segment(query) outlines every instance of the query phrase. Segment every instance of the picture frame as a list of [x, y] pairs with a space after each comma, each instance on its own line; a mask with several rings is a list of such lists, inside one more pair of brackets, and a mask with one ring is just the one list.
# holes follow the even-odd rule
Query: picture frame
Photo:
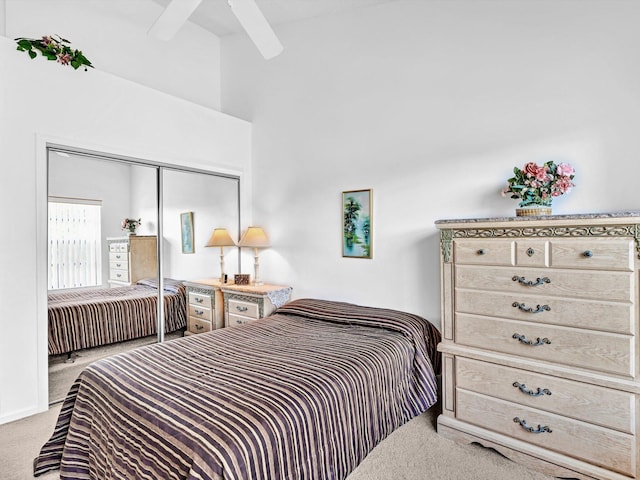
[[195, 253], [194, 239], [193, 220], [193, 212], [180, 213], [181, 236], [182, 254], [191, 254]]
[[342, 226], [342, 257], [357, 258], [372, 259], [373, 250], [372, 249], [373, 230], [372, 219], [372, 189], [366, 189], [362, 190], [342, 191], [342, 215], [343, 219]]

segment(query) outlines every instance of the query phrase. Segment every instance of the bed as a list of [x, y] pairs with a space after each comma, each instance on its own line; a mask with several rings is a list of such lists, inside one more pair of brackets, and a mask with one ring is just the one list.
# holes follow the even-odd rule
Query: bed
[[270, 316], [246, 324], [148, 346], [95, 362], [82, 372], [65, 398], [54, 432], [33, 463], [35, 476], [60, 467], [60, 479], [144, 478], [167, 479], [313, 479], [344, 479], [380, 441], [405, 422], [428, 409], [437, 401], [436, 374], [440, 367], [436, 347], [440, 337], [436, 328], [421, 317], [401, 312], [323, 300], [299, 299], [282, 306]]
[[[156, 279], [144, 279], [133, 285], [114, 288], [92, 288], [68, 290], [48, 293], [48, 355], [57, 355], [152, 335], [157, 334], [157, 294], [158, 284]], [[182, 282], [165, 278], [163, 295], [165, 316], [165, 334], [186, 327], [186, 299], [185, 288]]]

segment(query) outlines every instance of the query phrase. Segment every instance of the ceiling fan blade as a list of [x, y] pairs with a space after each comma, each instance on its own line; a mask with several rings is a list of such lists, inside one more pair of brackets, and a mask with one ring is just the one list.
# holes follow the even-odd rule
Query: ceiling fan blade
[[265, 59], [270, 59], [280, 54], [284, 48], [255, 2], [255, 0], [227, 0], [232, 11], [242, 26]]
[[149, 34], [161, 40], [170, 40], [177, 32], [200, 4], [202, 0], [172, 0], [148, 31]]

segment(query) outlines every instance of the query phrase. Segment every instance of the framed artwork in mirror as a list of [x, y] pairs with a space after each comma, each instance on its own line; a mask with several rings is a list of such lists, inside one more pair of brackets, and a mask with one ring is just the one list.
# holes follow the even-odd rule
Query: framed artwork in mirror
[[191, 254], [195, 253], [194, 243], [193, 220], [193, 212], [185, 212], [180, 215], [181, 231], [181, 236], [182, 254]]

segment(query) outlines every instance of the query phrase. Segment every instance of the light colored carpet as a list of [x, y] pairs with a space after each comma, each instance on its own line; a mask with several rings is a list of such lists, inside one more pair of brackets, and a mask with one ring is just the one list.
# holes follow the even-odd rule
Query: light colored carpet
[[[426, 413], [415, 418], [394, 432], [373, 450], [359, 466], [349, 476], [347, 480], [550, 480], [550, 477], [521, 466], [501, 456], [494, 451], [475, 445], [459, 445], [436, 434], [434, 425], [438, 407], [434, 407]], [[58, 405], [41, 414], [0, 426], [0, 478], [7, 480], [23, 480], [32, 478], [32, 460], [37, 455], [42, 444], [47, 440], [53, 429], [60, 407]], [[37, 478], [44, 480], [59, 480], [58, 472], [54, 471]]]
[[479, 445], [461, 445], [440, 436], [436, 433], [435, 424], [439, 409], [437, 405], [425, 413], [413, 419], [398, 429], [377, 446], [349, 476], [347, 480], [527, 480], [552, 480], [548, 476], [515, 463], [491, 449], [487, 449]]
[[[118, 343], [79, 351], [72, 354], [69, 360], [67, 354], [58, 355], [49, 357], [49, 405], [63, 401], [70, 387], [82, 370], [91, 363], [102, 358], [146, 345], [156, 343], [158, 337], [154, 336], [150, 336]], [[165, 342], [183, 336], [183, 330], [179, 330], [165, 335]]]

